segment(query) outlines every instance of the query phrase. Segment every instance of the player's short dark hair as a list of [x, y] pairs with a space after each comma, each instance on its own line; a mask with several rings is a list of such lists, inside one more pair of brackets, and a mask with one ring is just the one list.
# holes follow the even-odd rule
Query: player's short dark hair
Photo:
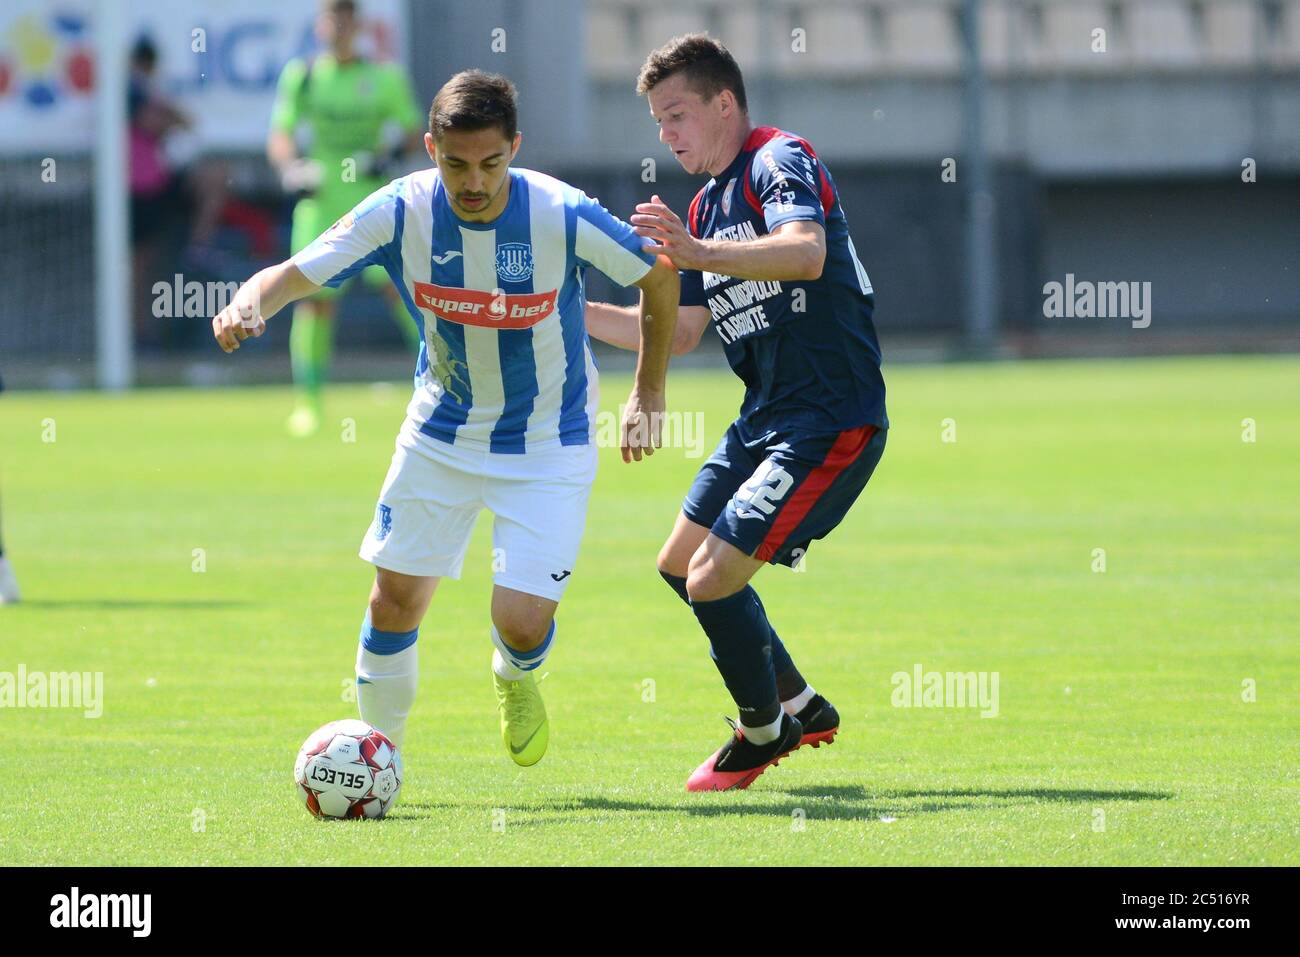
[[474, 131], [496, 126], [500, 128], [507, 139], [513, 141], [517, 131], [517, 92], [512, 82], [504, 76], [475, 69], [458, 73], [445, 83], [433, 99], [429, 115], [429, 131], [435, 139], [440, 139], [447, 130]]
[[747, 100], [741, 71], [734, 57], [721, 42], [703, 33], [694, 33], [674, 38], [649, 54], [638, 75], [636, 89], [637, 95], [645, 95], [658, 84], [679, 72], [684, 75], [690, 89], [707, 102], [726, 88], [732, 92], [741, 110], [747, 113]]
[[356, 0], [320, 0], [320, 9], [321, 13], [340, 14], [346, 13], [355, 17], [358, 11]]

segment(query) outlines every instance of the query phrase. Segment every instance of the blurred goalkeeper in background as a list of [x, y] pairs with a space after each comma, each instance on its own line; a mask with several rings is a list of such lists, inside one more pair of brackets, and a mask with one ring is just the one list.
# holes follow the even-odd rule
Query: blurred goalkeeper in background
[[[278, 172], [285, 191], [299, 198], [293, 212], [291, 252], [297, 253], [365, 198], [401, 172], [396, 167], [403, 153], [421, 146], [422, 119], [406, 76], [398, 64], [372, 62], [360, 57], [354, 48], [359, 26], [357, 4], [351, 0], [323, 0], [315, 31], [324, 51], [309, 62], [292, 59], [280, 74], [267, 147], [268, 159]], [[290, 338], [293, 378], [300, 394], [287, 426], [293, 435], [308, 436], [320, 429], [322, 393], [332, 351], [333, 323], [339, 290], [326, 288], [295, 307]], [[418, 349], [420, 335], [381, 268], [371, 267], [361, 277], [382, 292], [411, 350]], [[296, 137], [300, 133], [309, 146], [301, 152]]]

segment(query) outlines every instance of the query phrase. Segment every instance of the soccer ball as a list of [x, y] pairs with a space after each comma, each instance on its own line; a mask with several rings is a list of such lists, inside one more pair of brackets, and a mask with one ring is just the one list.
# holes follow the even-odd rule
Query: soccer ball
[[401, 787], [403, 772], [400, 753], [383, 733], [362, 720], [346, 719], [331, 722], [321, 727], [310, 736], [299, 751], [294, 770], [297, 789], [309, 812], [319, 818], [382, 818], [396, 801]]

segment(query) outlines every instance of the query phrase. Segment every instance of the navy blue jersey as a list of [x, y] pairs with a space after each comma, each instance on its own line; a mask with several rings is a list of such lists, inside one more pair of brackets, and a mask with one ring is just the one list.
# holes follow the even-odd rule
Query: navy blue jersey
[[681, 306], [708, 306], [731, 367], [747, 386], [740, 413], [753, 427], [837, 431], [867, 425], [888, 428], [880, 351], [872, 319], [874, 301], [871, 283], [855, 252], [832, 178], [807, 141], [771, 126], [754, 129], [727, 170], [710, 181], [693, 199], [686, 223], [692, 234], [701, 239], [751, 241], [789, 222], [804, 220], [821, 224], [825, 230], [827, 253], [823, 273], [817, 280], [759, 281], [691, 270], [682, 271]]

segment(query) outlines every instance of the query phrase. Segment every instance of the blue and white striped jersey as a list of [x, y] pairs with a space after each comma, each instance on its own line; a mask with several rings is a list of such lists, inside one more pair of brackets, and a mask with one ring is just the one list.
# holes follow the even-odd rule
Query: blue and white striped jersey
[[593, 441], [599, 383], [584, 323], [584, 273], [591, 265], [624, 287], [640, 280], [655, 262], [631, 227], [575, 187], [533, 170], [512, 169], [507, 208], [491, 223], [467, 222], [453, 213], [436, 167], [398, 179], [373, 194], [291, 260], [317, 285], [337, 286], [370, 264], [385, 267], [424, 334], [415, 374], [416, 392], [409, 409], [424, 435], [441, 441], [505, 454], [558, 445], [586, 445]]

